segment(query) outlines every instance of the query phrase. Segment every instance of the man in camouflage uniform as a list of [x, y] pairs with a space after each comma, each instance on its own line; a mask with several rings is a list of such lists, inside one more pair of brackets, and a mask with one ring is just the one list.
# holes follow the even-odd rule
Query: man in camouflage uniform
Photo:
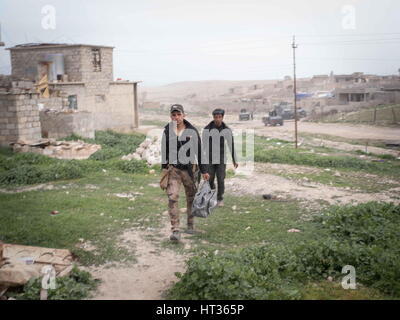
[[180, 224], [178, 204], [180, 186], [184, 184], [187, 206], [187, 233], [193, 234], [194, 230], [194, 218], [191, 212], [192, 204], [196, 193], [195, 178], [193, 167], [197, 162], [204, 179], [208, 181], [207, 167], [201, 161], [201, 140], [197, 129], [186, 120], [184, 110], [182, 105], [173, 105], [170, 110], [171, 121], [164, 129], [162, 141], [162, 167], [164, 175], [167, 170], [169, 175], [168, 179], [167, 192], [169, 203], [169, 213], [171, 221], [172, 233], [169, 240], [176, 241], [180, 240], [179, 222]]

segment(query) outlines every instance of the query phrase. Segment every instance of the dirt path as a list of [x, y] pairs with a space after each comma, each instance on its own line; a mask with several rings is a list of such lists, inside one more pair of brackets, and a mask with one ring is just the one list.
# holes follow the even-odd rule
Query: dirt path
[[[163, 227], [159, 230], [148, 230], [130, 229], [124, 232], [120, 237], [119, 242], [121, 246], [130, 250], [137, 259], [137, 263], [123, 264], [115, 266], [109, 266], [105, 265], [98, 267], [93, 267], [87, 268], [95, 278], [103, 280], [102, 281], [97, 292], [92, 299], [97, 300], [159, 300], [164, 299], [163, 293], [177, 280], [175, 272], [185, 272], [185, 262], [189, 257], [180, 254], [173, 250], [160, 247], [160, 242], [169, 238], [170, 232], [169, 222], [165, 213], [163, 215]], [[183, 241], [189, 236], [183, 235]]]
[[[326, 201], [330, 204], [337, 204], [362, 203], [372, 201], [379, 201], [400, 203], [399, 197], [400, 195], [399, 188], [395, 188], [385, 192], [372, 194], [348, 188], [340, 188], [310, 181], [299, 182], [282, 177], [277, 175], [264, 173], [268, 165], [266, 164], [256, 164], [255, 170], [250, 176], [242, 177], [235, 177], [226, 181], [226, 186], [227, 192], [246, 194], [259, 195], [260, 197], [264, 194], [268, 194], [279, 195], [283, 198], [291, 198], [298, 199], [309, 202]], [[299, 166], [281, 165], [275, 165], [275, 169], [280, 168], [286, 172], [299, 173], [314, 173], [320, 169]]]
[[[383, 127], [364, 125], [333, 123], [322, 123], [304, 122], [302, 121], [297, 123], [299, 132], [337, 136], [349, 139], [359, 139], [382, 140], [389, 140], [400, 141], [400, 128]], [[294, 121], [286, 121], [284, 126], [280, 127], [265, 127], [260, 120], [253, 120], [255, 121], [244, 123], [246, 122], [240, 123], [235, 122], [234, 124], [246, 127], [252, 127], [258, 132], [267, 134], [269, 133], [273, 135], [278, 134], [284, 135], [289, 133], [294, 134]]]

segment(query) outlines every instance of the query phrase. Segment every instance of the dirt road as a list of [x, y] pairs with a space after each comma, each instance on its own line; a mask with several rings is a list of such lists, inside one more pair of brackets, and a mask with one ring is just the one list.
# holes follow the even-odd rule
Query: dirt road
[[[382, 127], [363, 125], [342, 124], [336, 123], [316, 123], [299, 121], [298, 124], [298, 132], [303, 133], [319, 134], [336, 136], [348, 139], [377, 140], [387, 140], [400, 141], [400, 128]], [[258, 133], [277, 135], [294, 134], [295, 126], [293, 121], [286, 121], [283, 127], [265, 127], [262, 123], [258, 123], [258, 121], [252, 121], [254, 122], [239, 124], [236, 121], [235, 126], [251, 127], [257, 130]]]
[[[316, 123], [299, 121], [298, 128], [299, 132], [337, 136], [348, 139], [390, 140], [399, 141], [400, 139], [400, 128], [363, 125], [332, 123]], [[225, 122], [233, 128], [250, 128], [255, 129], [257, 134], [269, 134], [274, 136], [285, 135], [294, 133], [294, 121], [286, 121], [284, 127], [265, 127], [260, 118], [252, 121], [239, 122], [237, 115], [225, 115]], [[166, 123], [170, 120], [168, 114], [163, 114], [143, 113], [141, 116], [141, 120], [155, 120]], [[199, 126], [204, 126], [212, 120], [211, 114], [209, 117], [192, 117], [187, 114], [187, 119]]]
[[[384, 141], [391, 141], [400, 142], [400, 128], [390, 127], [383, 127], [363, 125], [344, 124], [334, 123], [316, 123], [299, 121], [298, 126], [299, 136], [303, 133], [319, 135], [325, 135], [321, 138], [303, 137], [298, 138], [301, 143], [316, 146], [323, 146], [345, 151], [365, 151], [376, 154], [387, 154], [398, 157], [400, 156], [399, 151], [383, 148], [374, 147], [369, 144], [366, 150], [365, 145], [348, 143], [334, 140], [340, 140], [347, 139], [351, 142], [351, 140], [369, 140], [370, 143]], [[234, 130], [239, 130], [254, 129], [256, 135], [264, 136], [289, 141], [294, 141], [294, 134], [295, 128], [294, 121], [286, 121], [283, 127], [267, 127], [262, 123], [261, 119], [256, 119], [252, 121], [238, 121], [237, 116], [229, 115], [225, 115], [225, 122]], [[166, 123], [170, 120], [167, 114], [155, 114], [145, 113], [141, 115], [141, 121], [156, 121], [160, 123]], [[187, 119], [200, 129], [206, 125], [212, 120], [211, 117], [191, 117], [189, 113]], [[144, 133], [150, 128], [144, 128]]]

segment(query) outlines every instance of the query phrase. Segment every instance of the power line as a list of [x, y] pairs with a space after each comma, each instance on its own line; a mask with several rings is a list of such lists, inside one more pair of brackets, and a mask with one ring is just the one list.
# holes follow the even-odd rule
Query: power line
[[394, 43], [400, 44], [400, 38], [382, 38], [378, 39], [367, 39], [347, 40], [340, 41], [322, 42], [318, 42], [310, 43], [304, 42], [306, 43], [301, 43], [301, 45], [328, 45], [335, 44], [344, 45], [349, 44], [353, 45], [364, 44], [375, 44], [378, 42], [379, 44], [383, 44], [386, 42], [391, 43], [389, 42]]
[[330, 37], [355, 37], [353, 36], [360, 37], [367, 36], [371, 36], [394, 35], [400, 35], [400, 33], [361, 33], [357, 34], [330, 34], [312, 35], [295, 35], [298, 37], [313, 37], [317, 38]]

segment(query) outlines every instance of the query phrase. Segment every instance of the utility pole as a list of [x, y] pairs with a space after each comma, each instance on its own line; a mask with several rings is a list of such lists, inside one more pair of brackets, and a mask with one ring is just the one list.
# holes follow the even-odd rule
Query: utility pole
[[1, 22], [0, 25], [0, 47], [5, 46], [4, 42], [2, 42], [1, 37]]
[[297, 91], [296, 72], [296, 50], [298, 46], [297, 47], [295, 36], [293, 36], [293, 41], [292, 45], [293, 51], [293, 57], [294, 77], [294, 107], [295, 127], [295, 147], [297, 150], [298, 146], [298, 137], [297, 118]]

